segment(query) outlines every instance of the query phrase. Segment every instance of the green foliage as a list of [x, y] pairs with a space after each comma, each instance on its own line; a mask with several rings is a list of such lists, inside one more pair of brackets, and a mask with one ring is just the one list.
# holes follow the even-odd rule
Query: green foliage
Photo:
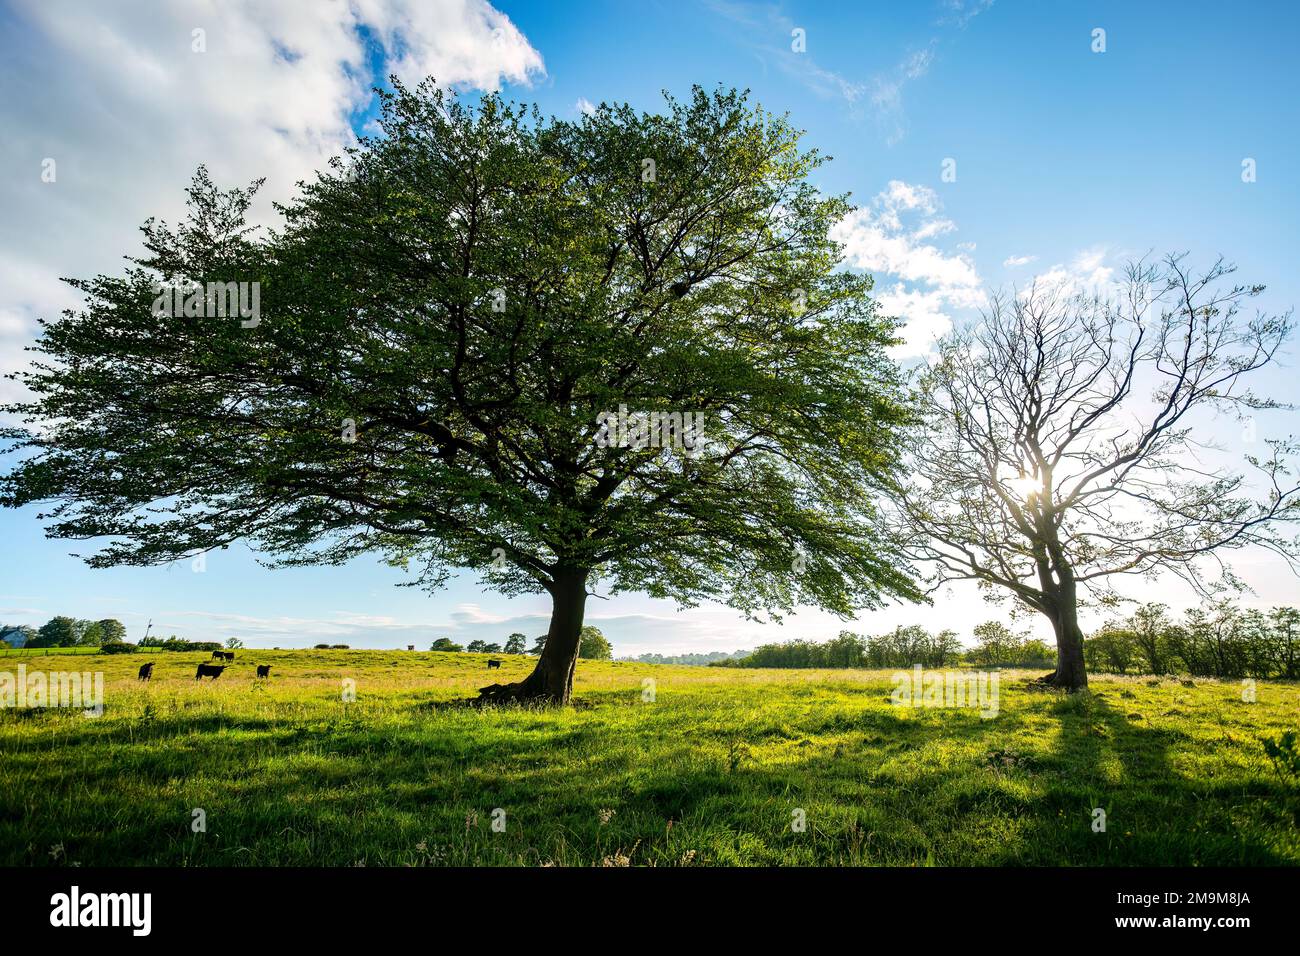
[[1264, 738], [1260, 741], [1278, 776], [1294, 782], [1300, 782], [1300, 748], [1297, 748], [1297, 735], [1295, 731], [1287, 730], [1276, 739]]
[[232, 636], [225, 641], [225, 645], [226, 649], [240, 649], [244, 647], [244, 644], [241, 639]]
[[83, 622], [67, 616], [56, 616], [41, 627], [33, 640], [29, 641], [28, 646], [35, 648], [56, 647], [70, 647], [81, 643], [81, 637], [84, 631]]
[[746, 650], [731, 652], [723, 652], [717, 651], [705, 653], [690, 653], [675, 655], [663, 655], [655, 653], [648, 653], [640, 655], [634, 660], [639, 663], [652, 664], [667, 664], [697, 666], [706, 666], [749, 656], [753, 652]]
[[180, 638], [175, 635], [166, 638], [156, 637], [146, 637], [141, 639], [138, 646], [142, 648], [155, 648], [166, 651], [178, 652], [193, 651], [204, 651], [209, 652], [220, 649], [222, 645], [218, 642], [201, 642]]
[[510, 654], [521, 654], [525, 653], [526, 641], [526, 635], [517, 632], [509, 635], [505, 643], [504, 652]]
[[1242, 609], [1225, 600], [1188, 610], [1180, 623], [1170, 618], [1164, 605], [1146, 604], [1124, 621], [1109, 622], [1084, 642], [1090, 668], [1111, 673], [1137, 672], [1159, 674], [1179, 673], [1224, 679], [1280, 677], [1290, 679], [1300, 678], [1300, 608], [1278, 606], [1267, 612], [1254, 609]]
[[127, 630], [120, 620], [113, 619], [103, 619], [97, 622], [101, 638], [100, 643], [106, 644], [125, 643], [127, 636]]
[[101, 653], [106, 654], [121, 654], [136, 653], [139, 649], [137, 645], [120, 641], [116, 641], [103, 644], [100, 648]]
[[1092, 669], [1114, 673], [1126, 673], [1137, 657], [1137, 640], [1133, 631], [1112, 623], [1104, 626], [1084, 642], [1085, 658]]
[[599, 629], [593, 626], [585, 626], [581, 629], [578, 658], [590, 660], [612, 660], [612, 649], [610, 644]]
[[[52, 501], [50, 536], [104, 542], [88, 559], [93, 566], [170, 563], [243, 539], [281, 564], [337, 563], [379, 552], [433, 588], [457, 568], [472, 568], [503, 593], [537, 592], [599, 566], [603, 587], [692, 604], [705, 599], [775, 615], [809, 603], [841, 614], [920, 594], [878, 504], [897, 479], [902, 431], [911, 423], [901, 374], [887, 354], [897, 328], [870, 300], [871, 278], [845, 271], [830, 228], [851, 208], [844, 197], [823, 196], [809, 180], [824, 161], [785, 118], [764, 113], [739, 93], [695, 91], [654, 115], [612, 105], [574, 122], [546, 117], [490, 94], [467, 104], [431, 84], [383, 94], [382, 130], [283, 204], [284, 229], [260, 234], [245, 223], [257, 187], [220, 190], [200, 168], [181, 224], [145, 223], [143, 252], [123, 274], [73, 280], [83, 307], [46, 321], [32, 370], [21, 375], [28, 399], [6, 406], [18, 464], [0, 479], [0, 504]], [[698, 456], [662, 448], [599, 447], [597, 417], [624, 404], [641, 411], [702, 413], [705, 428]], [[160, 289], [234, 282], [259, 283], [257, 322], [156, 310]]]
[[432, 642], [430, 649], [431, 651], [446, 652], [459, 652], [463, 650], [462, 646], [454, 642], [448, 637], [441, 637]]
[[961, 646], [955, 631], [947, 630], [932, 634], [920, 625], [897, 627], [891, 632], [876, 636], [863, 636], [844, 630], [835, 638], [822, 643], [800, 640], [764, 645], [745, 655], [715, 662], [712, 666], [751, 668], [859, 668], [910, 667], [917, 664], [927, 667], [941, 667], [956, 663], [960, 658]]

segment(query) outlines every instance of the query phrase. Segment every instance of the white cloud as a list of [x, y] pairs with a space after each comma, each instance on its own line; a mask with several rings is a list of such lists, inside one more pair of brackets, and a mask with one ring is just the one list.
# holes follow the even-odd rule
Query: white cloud
[[1034, 276], [1034, 284], [1055, 288], [1066, 295], [1093, 292], [1111, 284], [1115, 274], [1115, 268], [1104, 264], [1110, 252], [1105, 246], [1095, 246], [1080, 252], [1067, 263], [1059, 263]]
[[1013, 255], [1005, 259], [1003, 263], [1004, 267], [1017, 267], [1025, 265], [1036, 260], [1037, 256], [1028, 255], [1018, 256]]
[[596, 106], [584, 97], [579, 97], [574, 107], [581, 113], [585, 115], [589, 115], [596, 112]]
[[[222, 185], [241, 185], [264, 175], [268, 179], [255, 215], [270, 219], [270, 199], [283, 199], [353, 140], [352, 118], [371, 104], [370, 86], [392, 73], [412, 82], [431, 74], [443, 85], [491, 89], [545, 74], [541, 56], [505, 15], [483, 0], [352, 0], [348, 3], [178, 0], [164, 4], [18, 0], [7, 45], [13, 54], [0, 64], [0, 121], [6, 140], [0, 172], [0, 374], [16, 370], [28, 361], [21, 349], [35, 337], [37, 320], [78, 301], [56, 278], [119, 271], [122, 255], [140, 252], [138, 225], [151, 215], [174, 220], [182, 214], [185, 186], [201, 162]], [[42, 162], [55, 160], [56, 181], [41, 182]], [[0, 402], [16, 397], [15, 384], [0, 378]], [[194, 52], [194, 31], [201, 30], [206, 52]], [[382, 60], [378, 75], [371, 75], [375, 56]]]
[[765, 64], [770, 60], [784, 73], [817, 95], [826, 98], [841, 98], [851, 106], [859, 100], [865, 89], [863, 85], [819, 65], [809, 51], [795, 52], [791, 47], [792, 31], [801, 27], [774, 4], [750, 4], [720, 0], [707, 0], [706, 5], [716, 14], [728, 20], [733, 29], [740, 28], [748, 38], [745, 42]]
[[906, 343], [900, 355], [912, 355], [924, 353], [935, 342], [952, 328], [952, 319], [945, 310], [945, 297], [942, 291], [922, 291], [908, 288], [902, 283], [895, 283], [892, 287], [876, 295], [884, 314], [900, 316], [907, 320], [903, 333]]
[[931, 39], [930, 44], [926, 47], [908, 54], [890, 73], [876, 76], [871, 82], [870, 100], [875, 111], [875, 117], [888, 145], [895, 145], [903, 139], [907, 126], [903, 97], [903, 93], [907, 84], [923, 77], [927, 74], [935, 58], [935, 39]]
[[877, 292], [883, 312], [905, 319], [902, 335], [906, 343], [894, 351], [899, 358], [926, 354], [936, 340], [951, 328], [950, 309], [980, 307], [985, 301], [982, 280], [968, 251], [947, 252], [928, 240], [953, 232], [958, 227], [950, 220], [939, 216], [941, 204], [935, 190], [894, 179], [868, 206], [855, 211], [835, 225], [831, 235], [842, 244], [848, 264], [895, 280], [889, 287], [879, 286]]
[[995, 0], [945, 0], [944, 7], [945, 12], [938, 22], [942, 25], [952, 25], [964, 29], [969, 22], [981, 13], [993, 6]]
[[506, 15], [481, 0], [350, 0], [357, 19], [379, 34], [389, 55], [389, 69], [405, 82], [412, 84], [432, 75], [440, 84], [461, 85], [493, 91], [504, 81], [522, 83], [544, 72], [543, 59]]

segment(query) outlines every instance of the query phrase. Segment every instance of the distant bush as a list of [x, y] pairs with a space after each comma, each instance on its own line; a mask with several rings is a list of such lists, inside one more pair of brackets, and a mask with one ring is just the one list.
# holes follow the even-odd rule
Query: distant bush
[[325, 643], [321, 643], [314, 645], [314, 649], [330, 649], [330, 645]]
[[348, 644], [335, 644], [334, 645], [330, 645], [330, 649], [350, 649]]
[[138, 650], [138, 646], [134, 644], [123, 642], [113, 642], [102, 645], [100, 649], [101, 653], [108, 654], [121, 654], [136, 653]]
[[142, 639], [138, 646], [144, 648], [155, 648], [160, 650], [180, 652], [193, 651], [211, 651], [221, 649], [222, 645], [218, 642], [203, 642], [187, 640], [173, 635], [167, 638], [147, 637]]

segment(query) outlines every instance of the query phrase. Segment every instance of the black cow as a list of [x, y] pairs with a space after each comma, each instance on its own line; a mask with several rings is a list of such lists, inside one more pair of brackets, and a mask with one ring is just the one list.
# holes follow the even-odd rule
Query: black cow
[[145, 682], [151, 678], [154, 665], [155, 662], [150, 662], [140, 666], [138, 674], [138, 679]]
[[502, 661], [495, 659], [489, 659], [486, 666], [490, 669], [499, 669], [501, 665]]
[[271, 665], [258, 665], [256, 671], [257, 678], [268, 678], [271, 669]]
[[235, 659], [235, 652], [231, 651], [223, 652], [223, 657], [226, 662], [233, 662]]
[[210, 677], [214, 680], [221, 675], [225, 668], [225, 665], [213, 665], [200, 663], [198, 666], [195, 679], [197, 681], [204, 677]]
[[212, 659], [220, 660], [224, 659], [224, 652], [220, 650], [213, 650], [212, 653]]

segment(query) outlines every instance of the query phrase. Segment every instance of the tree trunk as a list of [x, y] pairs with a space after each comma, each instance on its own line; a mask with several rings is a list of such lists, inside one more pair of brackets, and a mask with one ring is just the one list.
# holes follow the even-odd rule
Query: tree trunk
[[1061, 595], [1054, 608], [1047, 614], [1053, 625], [1058, 651], [1058, 663], [1055, 671], [1041, 679], [1043, 683], [1073, 691], [1087, 689], [1088, 683], [1083, 651], [1083, 634], [1078, 622], [1077, 604], [1072, 594], [1066, 593]]
[[585, 610], [587, 569], [561, 568], [555, 572], [552, 589], [553, 609], [549, 630], [542, 652], [532, 673], [521, 682], [506, 685], [496, 684], [481, 688], [477, 703], [540, 703], [554, 705], [567, 705], [570, 700]]

